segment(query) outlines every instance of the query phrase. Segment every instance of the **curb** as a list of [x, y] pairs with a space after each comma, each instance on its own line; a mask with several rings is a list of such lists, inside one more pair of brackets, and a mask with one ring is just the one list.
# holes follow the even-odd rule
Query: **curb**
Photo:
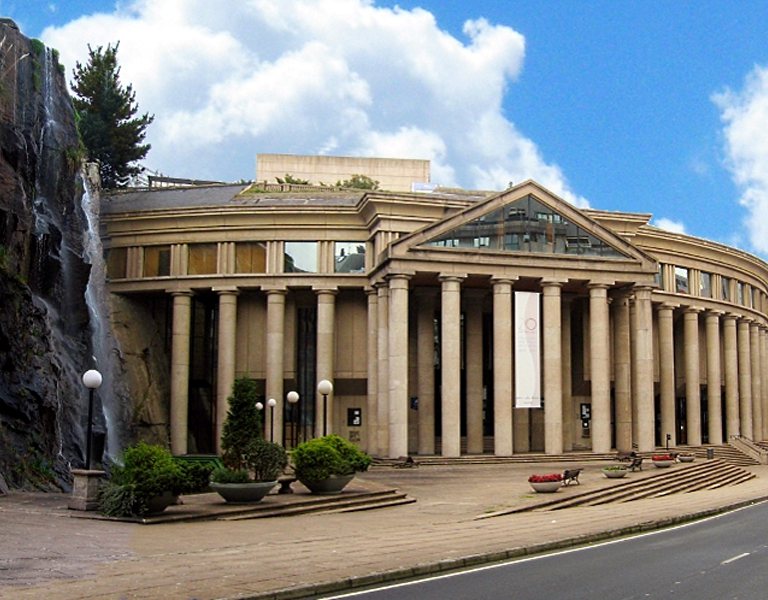
[[371, 586], [453, 571], [545, 553], [566, 548], [574, 547], [656, 530], [705, 518], [768, 501], [768, 495], [692, 513], [652, 521], [648, 521], [629, 526], [523, 547], [518, 547], [486, 554], [477, 554], [418, 565], [414, 567], [393, 570], [346, 578], [337, 581], [286, 588], [261, 593], [232, 596], [221, 600], [297, 600], [323, 594], [331, 593], [350, 592]]

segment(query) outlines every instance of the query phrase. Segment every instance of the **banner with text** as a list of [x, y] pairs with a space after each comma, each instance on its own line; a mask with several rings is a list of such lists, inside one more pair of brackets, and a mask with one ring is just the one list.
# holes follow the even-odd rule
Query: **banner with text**
[[515, 408], [541, 408], [541, 386], [540, 381], [541, 371], [540, 324], [540, 294], [532, 292], [515, 292], [515, 353], [514, 357], [515, 373]]

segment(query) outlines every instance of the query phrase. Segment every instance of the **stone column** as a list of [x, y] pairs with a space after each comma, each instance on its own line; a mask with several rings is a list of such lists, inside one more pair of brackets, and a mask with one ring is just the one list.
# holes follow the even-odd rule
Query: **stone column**
[[378, 425], [377, 438], [377, 448], [379, 456], [389, 456], [389, 342], [389, 286], [385, 281], [376, 285], [378, 296], [378, 334], [377, 338], [378, 360], [377, 421]]
[[275, 407], [271, 409], [265, 404], [264, 414], [266, 438], [269, 439], [270, 430], [272, 425], [274, 426], [274, 441], [283, 444], [284, 386], [285, 307], [286, 291], [278, 289], [265, 290], [267, 295], [266, 338], [266, 400], [273, 398], [277, 403]]
[[750, 351], [751, 363], [752, 383], [751, 389], [752, 397], [752, 401], [753, 441], [762, 441], [762, 379], [760, 359], [760, 335], [758, 323], [754, 321], [750, 325]]
[[613, 349], [614, 361], [615, 401], [616, 444], [617, 450], [627, 452], [632, 451], [633, 427], [632, 419], [631, 360], [630, 317], [629, 299], [623, 294], [613, 299], [611, 309], [613, 313], [614, 329]]
[[467, 446], [466, 450], [468, 454], [483, 454], [483, 301], [486, 291], [481, 289], [472, 289], [464, 292], [463, 299], [465, 314], [466, 355], [465, 362], [466, 394], [466, 430]]
[[563, 399], [563, 424], [564, 434], [563, 439], [564, 451], [569, 451], [573, 450], [574, 433], [574, 411], [572, 393], [572, 362], [571, 339], [571, 298], [569, 294], [561, 295], [562, 305], [562, 313], [561, 317], [562, 327], [561, 343], [562, 349], [562, 377]]
[[377, 440], [378, 418], [378, 298], [377, 291], [373, 288], [366, 288], [367, 300], [367, 344], [367, 390], [366, 413], [363, 420], [365, 431], [365, 447], [367, 452], [372, 455], [379, 455]]
[[674, 448], [677, 444], [677, 430], [675, 416], [675, 376], [674, 353], [674, 328], [673, 323], [674, 305], [664, 303], [658, 308], [659, 346], [660, 390], [661, 416], [661, 429], [662, 441], [666, 442], [666, 435], [670, 435], [670, 446]]
[[543, 295], [543, 356], [545, 440], [545, 453], [550, 454], [563, 454], [563, 431], [562, 414], [563, 400], [562, 377], [561, 302], [561, 288], [563, 283], [559, 281], [542, 281]]
[[653, 337], [652, 332], [653, 321], [651, 295], [651, 287], [637, 286], [635, 291], [636, 330], [632, 342], [636, 377], [633, 383], [637, 417], [637, 442], [638, 450], [642, 452], [654, 451], [655, 443], [654, 426], [655, 422], [654, 407]]
[[[317, 352], [316, 361], [317, 367], [315, 388], [318, 382], [325, 379], [334, 384], [335, 332], [335, 296], [337, 292], [335, 289], [316, 289], [317, 303], [317, 334], [316, 348]], [[334, 432], [334, 391], [328, 396], [327, 401], [315, 389], [315, 436], [320, 437], [324, 434], [330, 434]]]
[[607, 296], [608, 285], [602, 284], [589, 284], [590, 296], [590, 353], [591, 357], [590, 368], [592, 404], [592, 451], [598, 453], [610, 452], [611, 446], [610, 398], [609, 318]]
[[191, 291], [172, 292], [173, 301], [171, 364], [170, 415], [171, 450], [174, 455], [186, 454], [188, 446], [188, 411], [189, 389], [190, 355], [191, 301], [192, 295]]
[[215, 442], [217, 453], [221, 453], [221, 442], [223, 431], [223, 426], [228, 412], [229, 404], [228, 399], [231, 394], [235, 378], [237, 314], [237, 299], [238, 291], [236, 287], [229, 287], [225, 288], [214, 288], [213, 291], [219, 294], [218, 333], [217, 374], [216, 409], [216, 438]]
[[706, 315], [707, 372], [707, 396], [708, 418], [708, 444], [719, 445], [723, 443], [722, 434], [721, 383], [720, 346], [719, 318], [722, 313], [718, 311], [708, 311]]
[[684, 309], [684, 344], [685, 366], [686, 414], [687, 444], [693, 446], [701, 446], [701, 402], [699, 356], [698, 308], [688, 307]]
[[752, 393], [751, 351], [750, 338], [750, 319], [741, 318], [738, 323], [738, 362], [739, 384], [741, 434], [747, 438], [751, 438], [753, 434]]
[[737, 315], [728, 313], [724, 316], [723, 325], [724, 349], [724, 371], [726, 406], [726, 432], [728, 437], [740, 435], [741, 430], [738, 361], [737, 338]]
[[389, 365], [389, 457], [394, 458], [408, 455], [408, 420], [409, 400], [408, 377], [408, 297], [409, 275], [396, 274], [389, 277]]
[[461, 282], [463, 278], [455, 275], [441, 275], [439, 279], [442, 285], [441, 298], [441, 379], [442, 455], [448, 457], [460, 457], [460, 428], [461, 416], [460, 407], [461, 385], [461, 337], [460, 318]]
[[493, 353], [494, 401], [494, 453], [498, 456], [511, 456], [513, 452], [513, 413], [512, 362], [513, 358], [512, 347], [513, 342], [512, 321], [512, 279], [492, 280], [493, 290]]
[[418, 379], [417, 383], [418, 405], [418, 453], [425, 455], [435, 454], [435, 397], [434, 393], [435, 385], [435, 334], [434, 321], [436, 290], [428, 288], [418, 288], [415, 293], [417, 300], [418, 311], [417, 318], [417, 359]]
[[760, 349], [760, 370], [762, 382], [762, 420], [761, 441], [765, 440], [768, 433], [768, 356], [768, 329], [764, 326], [760, 326], [760, 333], [761, 344]]

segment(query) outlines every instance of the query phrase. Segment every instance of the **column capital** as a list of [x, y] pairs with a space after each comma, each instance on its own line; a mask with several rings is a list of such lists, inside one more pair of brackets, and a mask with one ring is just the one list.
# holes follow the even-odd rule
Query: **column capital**
[[562, 288], [568, 280], [566, 279], [542, 279], [540, 284], [543, 289], [552, 288]]
[[506, 276], [504, 277], [492, 277], [490, 280], [491, 284], [495, 286], [497, 284], [507, 284], [512, 285], [520, 279], [516, 276]]
[[377, 290], [376, 288], [373, 284], [372, 286], [368, 286], [363, 289], [365, 290], [363, 290], [367, 297], [368, 296], [377, 296]]
[[213, 287], [212, 291], [220, 295], [237, 295], [241, 292], [237, 286], [219, 286], [217, 287]]
[[267, 288], [262, 288], [261, 291], [268, 295], [273, 294], [287, 294], [287, 288], [285, 287], [265, 287]]
[[660, 313], [663, 309], [665, 311], [670, 310], [668, 311], [673, 311], [680, 306], [678, 303], [663, 302], [654, 306]]
[[339, 293], [337, 288], [329, 287], [313, 287], [312, 289], [315, 294], [319, 296], [320, 295], [332, 295], [334, 296]]
[[468, 275], [464, 274], [440, 273], [438, 276], [438, 280], [441, 282], [456, 282], [461, 283]]
[[718, 318], [724, 315], [725, 313], [724, 311], [716, 309], [708, 309], [705, 311], [707, 318], [711, 317]]
[[684, 315], [692, 314], [696, 314], [696, 315], [702, 312], [703, 312], [703, 308], [689, 305], [690, 306], [687, 306], [683, 307], [683, 311], [682, 311]]
[[614, 283], [604, 282], [588, 282], [586, 287], [590, 290], [597, 290], [601, 289], [606, 290], [612, 287]]
[[194, 295], [194, 292], [190, 289], [169, 289], [165, 291], [174, 297], [190, 297]]
[[726, 312], [723, 317], [725, 321], [735, 321], [739, 319], [739, 315], [734, 313], [728, 312]]

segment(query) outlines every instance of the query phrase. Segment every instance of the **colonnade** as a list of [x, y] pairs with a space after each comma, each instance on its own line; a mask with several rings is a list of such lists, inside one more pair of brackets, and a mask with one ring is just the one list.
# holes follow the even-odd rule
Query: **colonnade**
[[[612, 449], [650, 451], [656, 447], [658, 430], [674, 446], [680, 442], [676, 405], [682, 392], [685, 399], [686, 444], [699, 446], [703, 440], [701, 383], [706, 382], [707, 443], [720, 444], [725, 436], [742, 435], [762, 441], [768, 428], [766, 365], [768, 358], [768, 328], [746, 315], [664, 301], [653, 304], [651, 286], [617, 286], [595, 281], [583, 287], [583, 344], [572, 344], [572, 294], [562, 293], [567, 280], [545, 279], [536, 283], [542, 295], [543, 445], [547, 454], [559, 454], [577, 447], [578, 420], [572, 390], [573, 352], [581, 352], [588, 392], [580, 401], [591, 404], [590, 448], [604, 454]], [[375, 455], [397, 457], [415, 453], [434, 454], [436, 450], [436, 387], [439, 391], [440, 452], [447, 457], [460, 456], [464, 436], [467, 454], [483, 453], [484, 401], [493, 404], [493, 452], [500, 456], [529, 451], [529, 411], [514, 409], [513, 292], [518, 281], [515, 277], [491, 278], [488, 287], [465, 287], [467, 274], [447, 273], [437, 276], [438, 285], [411, 287], [412, 275], [392, 274], [365, 291], [367, 311], [367, 352], [366, 449]], [[192, 290], [173, 291], [170, 422], [172, 452], [187, 453], [189, 359]], [[282, 443], [284, 399], [286, 296], [292, 292], [286, 288], [261, 289], [266, 298], [266, 395], [278, 403], [264, 415], [274, 423], [275, 440]], [[237, 303], [240, 292], [236, 287], [212, 288], [218, 296], [216, 419], [217, 447], [236, 370]], [[336, 289], [317, 288], [316, 378], [334, 380], [334, 360], [337, 328], [347, 326], [336, 321]], [[492, 313], [492, 398], [484, 398], [484, 311]], [[439, 314], [440, 382], [435, 382], [435, 317]], [[322, 398], [316, 397], [315, 435], [322, 435]], [[676, 334], [675, 317], [682, 320], [682, 339]], [[329, 423], [334, 423], [332, 399], [327, 406]], [[418, 411], [411, 410], [411, 397], [418, 397]]]

